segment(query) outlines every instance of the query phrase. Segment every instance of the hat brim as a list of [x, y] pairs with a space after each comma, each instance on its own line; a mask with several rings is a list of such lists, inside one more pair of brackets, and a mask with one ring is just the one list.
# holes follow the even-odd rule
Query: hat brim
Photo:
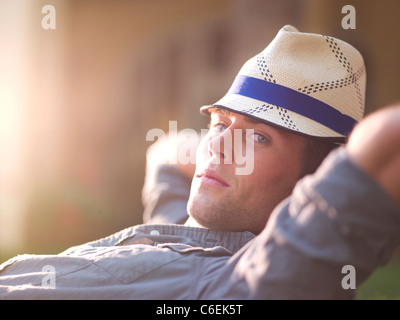
[[[242, 107], [247, 104], [241, 104], [241, 107], [228, 104], [226, 96], [214, 104], [205, 105], [200, 108], [200, 113], [203, 115], [208, 115], [215, 109], [224, 109], [250, 118], [260, 122], [295, 134], [318, 140], [341, 144], [346, 143], [347, 137], [343, 136], [318, 123], [295, 113], [273, 105], [254, 106], [254, 103], [259, 104], [259, 101], [251, 101], [253, 107]], [[235, 95], [234, 100], [237, 104], [238, 99], [249, 100], [248, 98]], [[296, 125], [293, 124], [291, 118], [295, 118]], [[265, 108], [271, 112], [268, 113], [265, 112]], [[304, 124], [300, 129], [299, 124]], [[261, 112], [257, 112], [253, 110], [257, 110]]]

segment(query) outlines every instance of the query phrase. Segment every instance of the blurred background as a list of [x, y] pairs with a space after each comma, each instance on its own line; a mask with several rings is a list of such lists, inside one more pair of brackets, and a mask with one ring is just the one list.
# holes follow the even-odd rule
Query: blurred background
[[[206, 127], [207, 119], [199, 115], [198, 107], [216, 101], [225, 93], [239, 69], [246, 60], [264, 49], [283, 25], [291, 24], [305, 32], [322, 33], [348, 41], [361, 51], [365, 58], [367, 69], [367, 113], [399, 99], [398, 73], [400, 69], [400, 22], [398, 18], [400, 4], [398, 0], [366, 0], [352, 1], [328, 0], [126, 0], [0, 0], [0, 263], [12, 256], [23, 253], [57, 253], [71, 246], [93, 240], [142, 222], [141, 190], [144, 178], [145, 152], [150, 143], [144, 138], [151, 128], [168, 129], [169, 120], [177, 120], [178, 129], [191, 128], [199, 130]], [[400, 265], [396, 256], [386, 269], [380, 269], [360, 291], [360, 298], [400, 297]], [[342, 7], [351, 4], [356, 10], [356, 29], [343, 30], [342, 25]], [[43, 29], [41, 20], [47, 15], [41, 11], [44, 5], [53, 5], [56, 11], [56, 29]]]

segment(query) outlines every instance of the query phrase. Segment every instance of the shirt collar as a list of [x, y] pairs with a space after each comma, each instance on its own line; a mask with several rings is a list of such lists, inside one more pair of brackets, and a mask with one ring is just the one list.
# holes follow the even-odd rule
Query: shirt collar
[[250, 232], [245, 231], [243, 232], [237, 232], [219, 231], [202, 228], [190, 227], [182, 225], [170, 224], [144, 224], [134, 227], [134, 235], [144, 235], [148, 238], [154, 238], [159, 243], [164, 237], [166, 241], [171, 241], [171, 238], [178, 242], [180, 241], [188, 243], [188, 242], [206, 248], [210, 248], [220, 246], [226, 249], [234, 254], [244, 246], [248, 242], [256, 236]]

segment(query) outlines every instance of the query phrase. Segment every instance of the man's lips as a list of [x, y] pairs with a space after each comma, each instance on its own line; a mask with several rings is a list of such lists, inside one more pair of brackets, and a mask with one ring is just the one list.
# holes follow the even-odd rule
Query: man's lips
[[229, 184], [217, 174], [214, 170], [210, 169], [206, 169], [199, 174], [196, 174], [196, 177], [201, 179], [203, 181], [208, 184], [224, 187], [229, 187]]

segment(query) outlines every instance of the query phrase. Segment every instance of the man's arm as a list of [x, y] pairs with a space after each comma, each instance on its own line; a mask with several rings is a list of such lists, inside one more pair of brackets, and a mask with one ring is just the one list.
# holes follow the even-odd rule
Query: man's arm
[[148, 165], [155, 165], [166, 164], [176, 168], [182, 174], [187, 178], [191, 180], [195, 171], [195, 151], [199, 143], [200, 136], [193, 131], [188, 131], [186, 134], [169, 134], [161, 138], [148, 148], [147, 155], [147, 161]]
[[195, 152], [199, 141], [199, 136], [193, 132], [189, 134], [168, 135], [160, 138], [148, 148], [146, 156], [147, 159], [145, 181], [142, 191], [142, 201], [144, 206], [143, 223], [169, 223], [184, 224], [188, 217], [186, 210], [186, 206], [190, 191], [190, 185], [195, 169]]

